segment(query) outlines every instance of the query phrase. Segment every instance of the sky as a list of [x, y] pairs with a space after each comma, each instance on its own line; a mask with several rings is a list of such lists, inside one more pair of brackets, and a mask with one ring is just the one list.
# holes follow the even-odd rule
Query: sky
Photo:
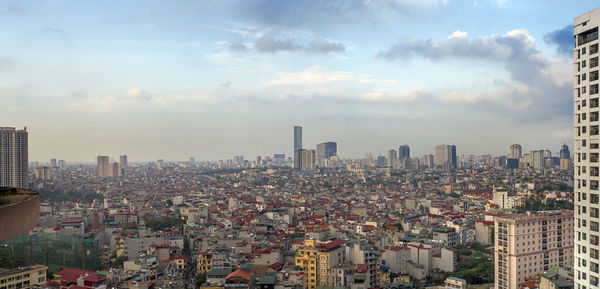
[[247, 159], [278, 153], [293, 154], [293, 125], [303, 126], [303, 147], [312, 148], [324, 141], [338, 142], [338, 155], [344, 158], [384, 155], [390, 149], [408, 143], [414, 156], [433, 153], [435, 144], [456, 144], [458, 155], [483, 154], [505, 155], [512, 143], [522, 144], [523, 150], [548, 149], [556, 153], [564, 142], [572, 146], [573, 123], [572, 110], [572, 18], [596, 8], [596, 1], [436, 0], [315, 0], [275, 1], [257, 0], [149, 1], [0, 1], [0, 9], [0, 126], [28, 128], [30, 161], [48, 162], [49, 158], [93, 162], [96, 155], [128, 155], [130, 161], [195, 159], [200, 160], [230, 159], [234, 155], [244, 155]]

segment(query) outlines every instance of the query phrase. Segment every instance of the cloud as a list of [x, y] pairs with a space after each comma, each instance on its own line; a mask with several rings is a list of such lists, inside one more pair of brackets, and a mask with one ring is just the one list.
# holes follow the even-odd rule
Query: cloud
[[383, 103], [387, 104], [402, 103], [410, 103], [425, 97], [430, 97], [434, 96], [431, 93], [427, 92], [421, 87], [412, 90], [399, 93], [397, 93], [381, 90], [376, 90], [366, 93], [362, 96], [362, 100], [372, 103]]
[[62, 37], [67, 37], [69, 34], [65, 31], [61, 29], [49, 27], [45, 27], [41, 29], [42, 32], [59, 37], [64, 38]]
[[258, 52], [265, 53], [273, 53], [281, 51], [289, 51], [300, 50], [301, 46], [297, 45], [291, 40], [283, 40], [277, 39], [272, 36], [268, 35], [264, 35], [256, 40], [255, 47]]
[[14, 61], [12, 59], [8, 58], [0, 57], [0, 70], [3, 69], [9, 68], [10, 66], [14, 65]]
[[557, 52], [567, 55], [572, 55], [574, 46], [573, 33], [573, 28], [571, 24], [568, 25], [561, 29], [556, 30], [546, 33], [543, 38], [546, 43], [557, 46]]
[[243, 52], [248, 50], [247, 46], [243, 43], [239, 42], [234, 42], [229, 45], [229, 50], [237, 52]]
[[437, 41], [420, 39], [415, 37], [402, 39], [385, 51], [378, 52], [377, 56], [391, 61], [418, 57], [436, 61], [436, 65], [443, 65], [442, 60], [453, 59], [486, 61], [491, 63], [503, 65], [510, 76], [510, 81], [493, 83], [498, 89], [487, 88], [488, 91], [451, 90], [437, 95], [440, 102], [449, 105], [475, 106], [478, 110], [487, 111], [500, 116], [508, 116], [524, 120], [545, 119], [556, 116], [565, 118], [572, 113], [572, 105], [565, 96], [571, 94], [570, 77], [564, 71], [570, 71], [568, 67], [568, 61], [560, 59], [550, 60], [544, 57], [535, 47], [535, 39], [525, 30], [510, 30], [506, 34], [485, 36], [470, 37], [464, 32], [459, 31], [455, 32], [447, 38]]
[[314, 38], [310, 43], [307, 48], [307, 50], [311, 52], [322, 53], [337, 52], [341, 52], [345, 51], [346, 47], [341, 43], [333, 41], [323, 38]]
[[357, 21], [367, 21], [378, 22], [381, 18], [390, 19], [395, 15], [399, 13], [407, 15], [412, 15], [414, 10], [425, 9], [436, 6], [446, 5], [448, 0], [330, 0], [326, 1], [316, 0], [279, 1], [259, 0], [248, 0], [241, 2], [236, 11], [243, 17], [261, 23], [269, 25], [294, 27], [310, 25], [328, 25], [332, 22], [345, 23], [354, 23]]
[[138, 87], [130, 89], [124, 94], [124, 99], [129, 100], [150, 100], [151, 96], [145, 91]]
[[18, 5], [10, 5], [3, 9], [0, 9], [0, 15], [21, 15], [26, 13], [26, 11], [22, 6]]
[[140, 104], [152, 101], [153, 99], [147, 92], [137, 86], [136, 88], [131, 88], [121, 95], [117, 96], [110, 95], [103, 97], [90, 97], [84, 92], [77, 92], [73, 95], [73, 99], [67, 103], [67, 108], [71, 110], [84, 112], [97, 111], [105, 111], [111, 109], [126, 107], [135, 104]]

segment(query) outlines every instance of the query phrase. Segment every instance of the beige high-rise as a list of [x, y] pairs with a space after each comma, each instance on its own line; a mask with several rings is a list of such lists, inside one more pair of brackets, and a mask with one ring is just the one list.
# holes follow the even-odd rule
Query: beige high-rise
[[518, 159], [522, 157], [522, 149], [521, 145], [517, 144], [512, 144], [510, 147], [510, 152], [509, 157], [512, 158]]
[[495, 273], [495, 289], [509, 289], [520, 288], [519, 284], [527, 278], [546, 271], [555, 266], [564, 267], [572, 266], [574, 250], [573, 235], [574, 224], [573, 211], [549, 211], [500, 217], [495, 217]]
[[15, 128], [7, 127], [0, 127], [0, 186], [24, 188], [28, 188], [28, 134], [25, 127], [23, 130], [16, 130]]
[[112, 168], [109, 164], [109, 157], [107, 156], [97, 156], [97, 164], [98, 176], [101, 177], [108, 177], [112, 175]]
[[600, 259], [599, 246], [600, 230], [599, 201], [600, 197], [599, 182], [599, 156], [600, 152], [599, 123], [599, 78], [598, 27], [600, 23], [600, 9], [596, 9], [575, 18], [573, 23], [575, 40], [574, 51], [574, 163], [574, 197], [576, 225], [574, 234], [575, 240], [575, 254], [574, 267], [575, 289], [581, 289], [598, 288]]

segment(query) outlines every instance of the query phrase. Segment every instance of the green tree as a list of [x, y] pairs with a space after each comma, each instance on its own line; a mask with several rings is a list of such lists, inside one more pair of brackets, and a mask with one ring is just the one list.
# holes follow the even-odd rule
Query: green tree
[[127, 256], [122, 256], [124, 255], [117, 257], [115, 260], [114, 264], [119, 267], [123, 267], [124, 262], [128, 260]]
[[201, 274], [197, 274], [195, 278], [196, 284], [196, 288], [200, 288], [206, 281], [207, 280], [207, 276], [206, 273], [199, 273]]

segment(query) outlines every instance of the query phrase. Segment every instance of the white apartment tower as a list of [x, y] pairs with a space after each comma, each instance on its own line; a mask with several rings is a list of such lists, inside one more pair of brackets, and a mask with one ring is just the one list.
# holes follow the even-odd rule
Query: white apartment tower
[[25, 127], [23, 130], [16, 130], [15, 128], [7, 127], [0, 127], [0, 186], [10, 187], [27, 188], [28, 186], [28, 134]]
[[600, 152], [599, 121], [599, 77], [598, 28], [600, 24], [600, 7], [575, 18], [573, 22], [575, 43], [574, 48], [574, 145], [575, 149], [574, 170], [574, 191], [575, 219], [574, 238], [575, 242], [574, 277], [574, 289], [581, 289], [597, 288], [600, 277], [600, 249], [599, 245], [600, 235], [600, 206], [599, 173], [600, 169], [599, 156]]

